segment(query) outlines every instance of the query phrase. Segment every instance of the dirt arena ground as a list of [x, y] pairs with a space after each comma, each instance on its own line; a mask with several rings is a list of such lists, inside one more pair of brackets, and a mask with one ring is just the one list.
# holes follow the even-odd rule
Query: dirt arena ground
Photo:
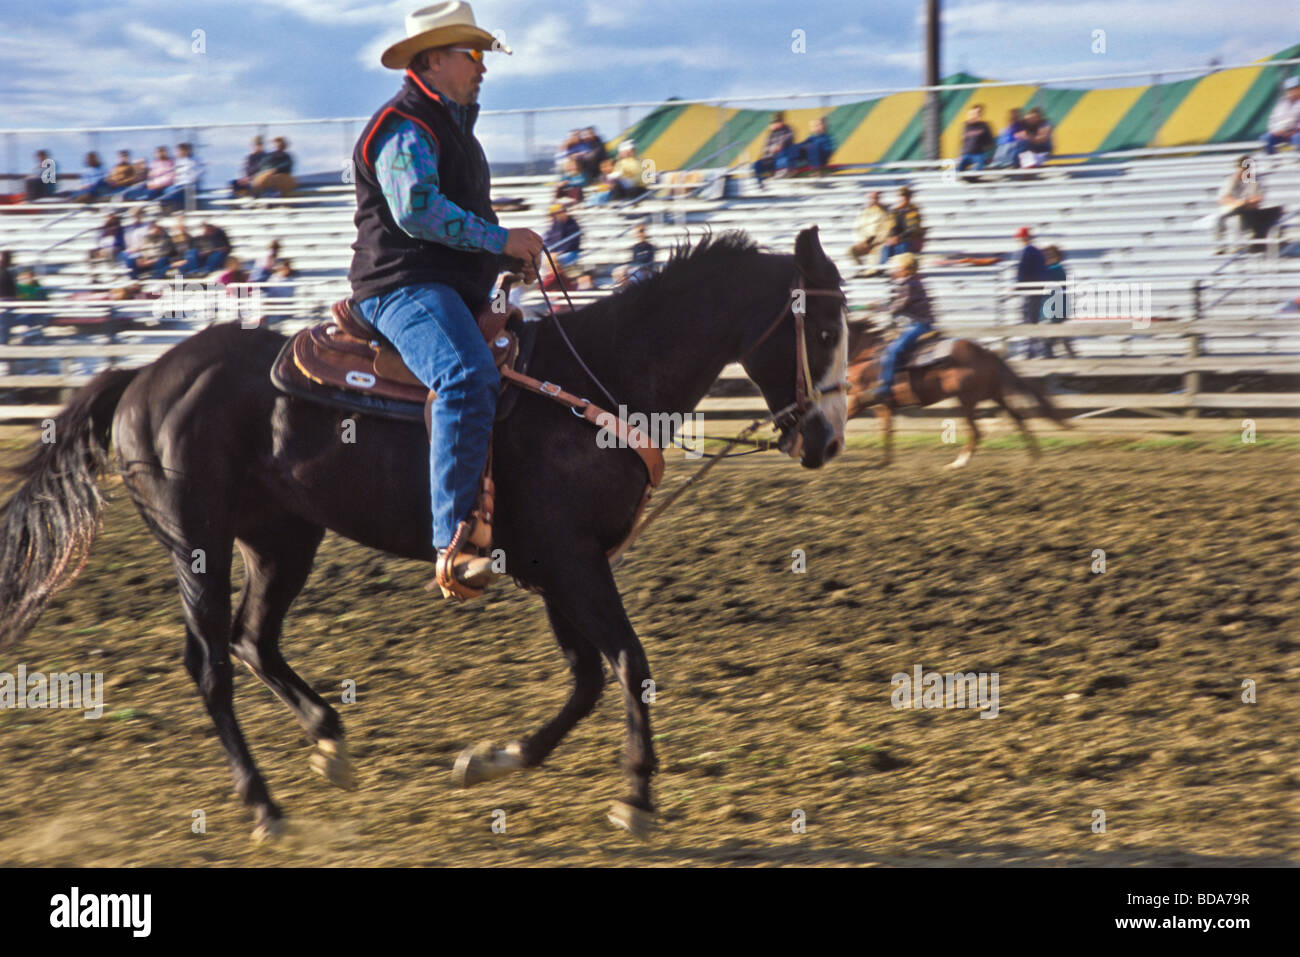
[[[0, 671], [104, 671], [106, 715], [96, 722], [71, 711], [0, 711], [0, 865], [964, 865], [1290, 864], [1300, 861], [1300, 709], [1299, 455], [1296, 445], [1131, 442], [1050, 446], [1036, 465], [1011, 441], [981, 452], [967, 471], [946, 471], [952, 447], [911, 442], [888, 471], [871, 468], [877, 451], [857, 448], [819, 474], [769, 456], [729, 461], [643, 540], [618, 575], [653, 668], [661, 829], [641, 844], [604, 822], [609, 800], [623, 796], [621, 701], [611, 690], [542, 769], [461, 791], [449, 771], [466, 744], [531, 731], [560, 707], [570, 683], [536, 597], [503, 584], [478, 604], [448, 608], [422, 591], [430, 570], [327, 537], [313, 578], [289, 617], [284, 645], [289, 662], [342, 711], [361, 789], [338, 792], [308, 768], [310, 748], [285, 708], [245, 671], [235, 681], [238, 715], [291, 829], [277, 845], [255, 846], [213, 731], [181, 662], [183, 637], [175, 580], [130, 503], [119, 493], [85, 574], [57, 597], [30, 637], [0, 657]], [[893, 708], [891, 676], [924, 670], [998, 673], [1000, 711]], [[357, 703], [337, 704], [347, 679], [357, 682]], [[1255, 682], [1257, 702], [1242, 703], [1244, 680]], [[792, 572], [795, 548], [806, 553], [806, 572]], [[670, 486], [694, 465], [670, 464]], [[1094, 574], [1094, 549], [1104, 549], [1106, 570]], [[206, 833], [193, 833], [194, 811], [205, 813]]]

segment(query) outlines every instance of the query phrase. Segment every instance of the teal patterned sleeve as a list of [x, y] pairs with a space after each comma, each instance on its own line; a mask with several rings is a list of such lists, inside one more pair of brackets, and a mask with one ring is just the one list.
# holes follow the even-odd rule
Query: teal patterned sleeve
[[459, 207], [441, 193], [438, 172], [438, 147], [429, 134], [402, 116], [392, 116], [382, 125], [376, 145], [375, 171], [383, 193], [396, 222], [407, 234], [419, 239], [435, 242], [460, 250], [502, 253], [506, 244], [507, 230]]

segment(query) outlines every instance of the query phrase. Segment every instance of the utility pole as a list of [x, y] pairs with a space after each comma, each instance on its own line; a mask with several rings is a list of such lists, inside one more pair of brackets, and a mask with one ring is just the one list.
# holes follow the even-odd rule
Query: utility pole
[[[939, 82], [940, 63], [940, 0], [926, 0], [927, 21], [926, 26], [926, 51], [925, 86], [937, 86]], [[941, 115], [938, 91], [928, 91], [925, 98], [924, 115], [924, 158], [931, 160], [938, 160], [940, 147], [940, 123]]]

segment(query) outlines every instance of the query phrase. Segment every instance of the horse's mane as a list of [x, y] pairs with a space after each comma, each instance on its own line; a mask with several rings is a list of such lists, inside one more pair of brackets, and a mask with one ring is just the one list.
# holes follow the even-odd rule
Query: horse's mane
[[743, 230], [728, 230], [717, 235], [708, 232], [697, 242], [692, 245], [689, 239], [675, 244], [665, 265], [658, 273], [645, 278], [632, 281], [622, 289], [575, 311], [574, 317], [603, 317], [610, 311], [624, 317], [638, 316], [645, 313], [667, 293], [691, 281], [702, 269], [729, 257], [745, 256], [760, 253], [760, 246]]

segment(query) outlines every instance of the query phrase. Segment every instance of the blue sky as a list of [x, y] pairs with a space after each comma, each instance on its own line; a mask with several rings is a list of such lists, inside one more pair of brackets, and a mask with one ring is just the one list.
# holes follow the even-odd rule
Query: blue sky
[[[274, 136], [278, 120], [369, 115], [396, 90], [399, 75], [378, 66], [379, 51], [403, 34], [402, 19], [420, 0], [380, 3], [359, 0], [222, 0], [218, 2], [123, 0], [106, 3], [10, 0], [0, 38], [0, 128], [73, 127], [164, 123], [187, 127], [211, 123], [261, 121]], [[550, 3], [480, 0], [472, 4], [480, 25], [503, 33], [515, 56], [490, 55], [482, 97], [484, 110], [903, 86], [921, 81], [921, 1], [821, 0], [811, 3], [741, 0], [556, 0]], [[1253, 60], [1296, 42], [1300, 29], [1296, 3], [1270, 1], [1242, 7], [1216, 0], [1054, 0], [947, 0], [942, 73], [965, 71], [1000, 79], [1162, 69]], [[322, 170], [342, 164], [347, 136], [342, 129], [286, 128], [302, 169]], [[0, 160], [25, 169], [36, 146], [49, 145], [61, 162], [79, 166], [86, 135], [6, 137]], [[491, 159], [523, 159], [522, 119], [488, 116], [478, 129]], [[551, 147], [567, 127], [593, 123], [608, 137], [620, 127], [618, 112], [539, 117], [535, 131], [538, 149]], [[227, 176], [252, 130], [207, 131], [199, 138], [215, 171]], [[106, 135], [97, 142], [102, 152], [129, 145], [138, 153], [172, 136], [145, 132]], [[1091, 52], [1093, 30], [1106, 30], [1106, 53]], [[806, 53], [791, 52], [793, 31], [805, 31]], [[201, 30], [205, 52], [193, 51], [195, 30]]]

